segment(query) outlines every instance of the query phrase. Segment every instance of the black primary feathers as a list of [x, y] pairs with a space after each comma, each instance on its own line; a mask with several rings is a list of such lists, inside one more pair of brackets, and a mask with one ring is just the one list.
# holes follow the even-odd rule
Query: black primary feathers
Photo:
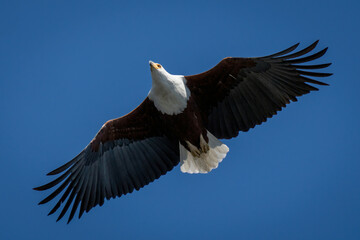
[[79, 219], [85, 211], [87, 212], [96, 205], [102, 206], [105, 198], [108, 199], [127, 194], [133, 192], [134, 189], [138, 190], [166, 173], [179, 163], [178, 143], [171, 142], [167, 137], [151, 137], [143, 140], [133, 141], [126, 139], [122, 139], [111, 141], [101, 144], [98, 152], [95, 152], [88, 146], [76, 157], [68, 163], [49, 173], [48, 175], [55, 175], [64, 172], [61, 176], [49, 183], [33, 189], [41, 191], [49, 189], [62, 182], [62, 183], [56, 190], [38, 204], [43, 204], [48, 202], [54, 198], [60, 193], [65, 190], [61, 197], [49, 214], [50, 215], [57, 211], [61, 204], [66, 202], [57, 220], [61, 219], [69, 208], [72, 202], [73, 204], [68, 221], [71, 221], [80, 203]]

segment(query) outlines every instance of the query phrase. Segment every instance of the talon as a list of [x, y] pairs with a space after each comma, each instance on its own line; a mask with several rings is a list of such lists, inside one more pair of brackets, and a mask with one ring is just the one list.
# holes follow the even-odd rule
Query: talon
[[198, 149], [188, 141], [186, 141], [187, 144], [189, 148], [191, 153], [193, 156], [194, 157], [195, 157], [199, 158], [201, 154], [200, 150]]
[[207, 153], [210, 149], [209, 145], [208, 145], [202, 135], [200, 135], [200, 144], [201, 150], [203, 153]]

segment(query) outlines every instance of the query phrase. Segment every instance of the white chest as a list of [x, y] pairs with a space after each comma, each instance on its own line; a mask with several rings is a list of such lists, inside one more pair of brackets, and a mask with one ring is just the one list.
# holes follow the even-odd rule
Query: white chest
[[187, 103], [190, 97], [190, 91], [186, 85], [186, 80], [184, 76], [178, 75], [172, 75], [166, 72], [166, 74], [152, 74], [153, 82], [152, 87], [148, 95], [149, 99], [153, 101], [156, 108], [161, 112], [165, 114], [172, 115], [181, 113], [187, 107]]

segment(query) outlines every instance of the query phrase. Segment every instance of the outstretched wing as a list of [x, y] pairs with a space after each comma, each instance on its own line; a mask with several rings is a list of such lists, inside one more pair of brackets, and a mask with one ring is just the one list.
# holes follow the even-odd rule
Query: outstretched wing
[[207, 121], [207, 129], [218, 138], [231, 138], [237, 136], [239, 131], [247, 131], [255, 126], [264, 122], [275, 114], [292, 101], [297, 101], [297, 97], [318, 89], [306, 83], [322, 85], [328, 84], [308, 78], [308, 76], [313, 77], [324, 77], [332, 75], [328, 73], [310, 72], [301, 69], [320, 69], [328, 67], [330, 63], [326, 64], [312, 65], [297, 65], [317, 59], [324, 55], [328, 48], [326, 48], [314, 54], [305, 57], [303, 56], [314, 49], [319, 41], [316, 41], [308, 47], [295, 53], [290, 53], [296, 49], [299, 43], [283, 51], [268, 56], [257, 58], [225, 58], [213, 68], [203, 73], [190, 76], [184, 76], [187, 80], [187, 84], [202, 112], [203, 116]]
[[178, 142], [170, 139], [163, 134], [158, 124], [158, 113], [152, 103], [147, 98], [143, 103], [132, 112], [123, 117], [109, 121], [104, 125], [96, 136], [86, 148], [77, 156], [71, 161], [49, 173], [49, 175], [63, 174], [56, 179], [49, 183], [33, 189], [43, 191], [60, 184], [56, 190], [38, 204], [44, 204], [51, 200], [64, 191], [60, 199], [48, 215], [53, 214], [66, 200], [66, 203], [61, 212], [57, 220], [61, 219], [74, 201], [69, 217], [68, 222], [70, 222], [80, 203], [79, 219], [85, 210], [87, 213], [90, 209], [99, 204], [100, 206], [104, 203], [104, 199], [119, 197], [124, 194], [131, 193], [134, 189], [138, 190], [144, 186], [170, 171], [177, 165], [179, 161]]

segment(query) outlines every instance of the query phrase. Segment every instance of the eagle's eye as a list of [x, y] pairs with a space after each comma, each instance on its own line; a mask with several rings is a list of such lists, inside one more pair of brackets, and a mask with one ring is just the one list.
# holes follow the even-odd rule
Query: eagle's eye
[[156, 67], [161, 68], [161, 65], [159, 64], [156, 65], [158, 66]]

